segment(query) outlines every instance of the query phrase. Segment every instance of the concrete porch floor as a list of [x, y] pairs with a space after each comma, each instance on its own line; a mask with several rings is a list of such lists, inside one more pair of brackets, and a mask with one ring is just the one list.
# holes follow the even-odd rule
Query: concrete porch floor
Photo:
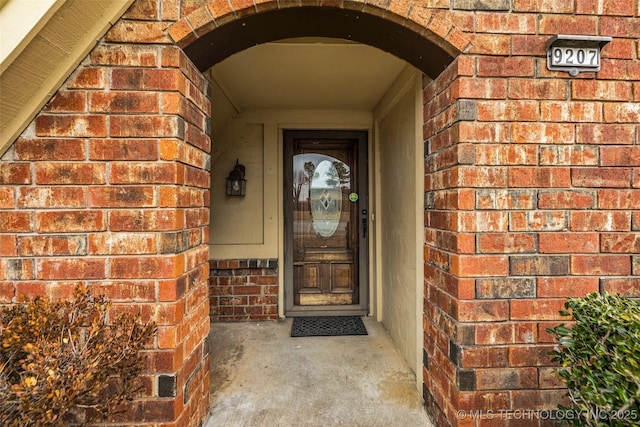
[[415, 377], [395, 347], [384, 327], [371, 318], [364, 318], [368, 336], [290, 338], [291, 320], [243, 323], [212, 323], [209, 341], [211, 356], [211, 415], [206, 427], [261, 426], [360, 426], [373, 427], [377, 426], [432, 427], [431, 423], [423, 407], [421, 399], [415, 386]]

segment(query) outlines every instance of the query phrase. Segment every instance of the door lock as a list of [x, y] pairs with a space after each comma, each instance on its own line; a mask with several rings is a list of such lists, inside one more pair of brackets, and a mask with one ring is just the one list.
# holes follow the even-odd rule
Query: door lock
[[361, 211], [362, 215], [362, 222], [363, 238], [366, 238], [367, 236], [368, 218], [367, 213], [368, 213], [366, 209], [364, 209]]

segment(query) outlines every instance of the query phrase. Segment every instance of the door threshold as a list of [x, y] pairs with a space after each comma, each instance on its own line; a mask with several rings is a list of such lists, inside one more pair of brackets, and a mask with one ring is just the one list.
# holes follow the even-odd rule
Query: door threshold
[[369, 311], [359, 306], [328, 307], [326, 306], [294, 306], [286, 311], [285, 317], [299, 317], [322, 316], [367, 316]]

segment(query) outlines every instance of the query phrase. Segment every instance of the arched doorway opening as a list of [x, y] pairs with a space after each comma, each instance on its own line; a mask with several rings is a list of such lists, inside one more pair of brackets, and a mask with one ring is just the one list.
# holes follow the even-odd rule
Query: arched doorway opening
[[[264, 288], [254, 301], [278, 301], [266, 310], [262, 307], [258, 314], [270, 318], [287, 315], [289, 284], [285, 265], [288, 255], [285, 229], [286, 213], [283, 158], [284, 132], [288, 129], [346, 129], [367, 131], [369, 189], [372, 197], [365, 209], [359, 209], [371, 223], [373, 234], [367, 241], [372, 247], [365, 271], [371, 276], [366, 312], [388, 323], [417, 377], [417, 388], [422, 390], [423, 354], [423, 216], [424, 166], [422, 124], [423, 80], [437, 77], [467, 45], [467, 39], [452, 26], [420, 8], [393, 2], [383, 8], [347, 1], [340, 5], [289, 7], [270, 2], [249, 6], [210, 4], [193, 12], [168, 30], [171, 36], [200, 70], [207, 75], [218, 98], [228, 100], [216, 107], [214, 98], [212, 134], [212, 270], [223, 270], [221, 276], [235, 276], [227, 270], [261, 268], [273, 276], [263, 282], [273, 291], [274, 277], [277, 282], [277, 294], [264, 295]], [[285, 42], [295, 44], [308, 37], [326, 40], [347, 40], [349, 45], [372, 47], [401, 58], [403, 69], [390, 80], [376, 87], [384, 89], [376, 101], [360, 112], [363, 116], [344, 114], [344, 106], [338, 101], [318, 114], [316, 109], [306, 110], [300, 102], [290, 105], [286, 113], [267, 104], [261, 112], [244, 113], [216, 67], [227, 60], [233, 62], [254, 46]], [[254, 153], [245, 153], [248, 159], [259, 159], [254, 165], [263, 180], [257, 182], [259, 193], [256, 206], [237, 208], [244, 201], [223, 199], [215, 195], [224, 179], [231, 157], [238, 159], [239, 153], [232, 151], [243, 145]], [[231, 122], [242, 117], [246, 133], [241, 135], [226, 131], [216, 120], [227, 115]], [[249, 86], [262, 78], [240, 78], [241, 73], [232, 72], [234, 81]], [[239, 214], [246, 220], [239, 220], [241, 232], [234, 234], [227, 224]], [[223, 295], [227, 302], [251, 305], [249, 299]], [[216, 230], [230, 231], [231, 240], [226, 240], [222, 234], [217, 242]], [[246, 306], [242, 314], [250, 318], [257, 308]], [[220, 212], [223, 204], [235, 207], [235, 212]], [[226, 313], [234, 317], [237, 309], [226, 307]], [[225, 159], [227, 166], [216, 166], [216, 161]], [[260, 68], [249, 65], [235, 70]], [[269, 111], [271, 118], [265, 121], [264, 112]], [[215, 139], [220, 138], [219, 152]]]
[[[422, 117], [422, 73], [404, 61], [368, 45], [332, 38], [294, 38], [269, 43], [245, 50], [219, 63], [206, 72], [212, 87], [212, 160], [210, 256], [212, 260], [212, 318], [217, 321], [252, 320], [319, 313], [336, 315], [353, 314], [371, 315], [385, 324], [417, 378], [416, 387], [421, 391], [422, 317], [423, 284], [422, 273], [423, 170]], [[292, 261], [293, 236], [287, 234], [287, 206], [294, 191], [287, 177], [288, 134], [313, 131], [317, 134], [356, 132], [364, 134], [362, 151], [368, 153], [361, 161], [366, 168], [360, 180], [365, 183], [351, 203], [357, 203], [356, 218], [361, 251], [367, 254], [358, 260], [362, 296], [360, 300], [343, 303], [346, 292], [339, 290], [328, 296], [298, 289], [293, 266], [287, 272], [287, 263]], [[225, 176], [237, 159], [241, 159], [247, 170], [247, 194], [244, 198], [227, 197], [224, 190]], [[270, 295], [255, 276], [265, 270], [277, 276], [277, 291]], [[246, 279], [241, 274], [247, 267], [265, 265], [273, 261], [272, 268], [254, 269]], [[310, 175], [299, 187], [309, 193]], [[337, 264], [335, 247], [330, 249], [333, 265]], [[367, 221], [365, 230], [360, 220]], [[229, 265], [246, 266], [232, 269]]]

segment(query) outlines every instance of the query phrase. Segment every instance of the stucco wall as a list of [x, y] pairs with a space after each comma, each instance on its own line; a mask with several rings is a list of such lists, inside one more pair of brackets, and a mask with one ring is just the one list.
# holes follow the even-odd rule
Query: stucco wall
[[418, 277], [422, 257], [416, 257], [416, 250], [423, 242], [419, 229], [421, 210], [417, 200], [422, 200], [419, 177], [416, 165], [422, 163], [421, 145], [416, 131], [416, 100], [419, 95], [416, 91], [415, 75], [404, 73], [390, 91], [397, 96], [378, 107], [386, 110], [384, 115], [376, 118], [379, 172], [377, 198], [380, 202], [378, 216], [378, 251], [381, 268], [379, 283], [382, 312], [381, 317], [401, 353], [414, 371], [420, 372], [417, 348], [422, 343], [418, 338], [418, 323], [421, 316], [421, 281]]
[[[211, 235], [210, 244], [215, 247], [221, 245], [261, 245], [265, 244], [264, 223], [264, 207], [265, 189], [267, 197], [274, 198], [275, 185], [270, 185], [265, 188], [264, 168], [265, 164], [265, 144], [264, 125], [260, 123], [238, 123], [216, 139], [216, 145], [223, 147], [214, 160], [211, 175], [212, 184], [210, 190], [212, 203], [211, 216], [211, 225], [216, 232]], [[247, 184], [245, 196], [235, 197], [226, 196], [226, 178], [237, 162], [245, 166]]]

